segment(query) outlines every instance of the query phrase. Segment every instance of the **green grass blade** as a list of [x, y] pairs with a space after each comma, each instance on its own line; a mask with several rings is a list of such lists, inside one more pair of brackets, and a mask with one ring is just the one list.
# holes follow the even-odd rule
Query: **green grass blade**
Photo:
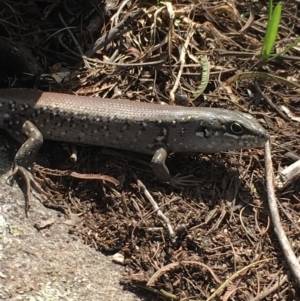
[[[281, 18], [282, 10], [282, 4], [280, 1], [276, 6], [272, 12], [271, 18], [269, 18], [270, 16], [269, 14], [268, 19], [268, 24], [263, 46], [262, 54], [262, 58], [263, 60], [267, 60], [268, 59], [273, 48], [275, 43]], [[270, 4], [272, 1], [270, 0]]]
[[271, 22], [273, 10], [273, 0], [269, 0], [268, 9], [268, 18], [266, 32], [264, 38], [264, 40], [261, 54], [262, 58], [262, 60], [266, 60], [267, 59], [266, 50], [266, 45], [269, 40], [271, 26]]
[[273, 12], [273, 0], [269, 0], [268, 13], [268, 25], [270, 24]]
[[269, 58], [268, 61], [269, 61], [273, 60], [289, 51], [290, 50], [295, 46], [300, 43], [300, 38], [299, 38], [291, 44], [282, 51], [281, 52], [274, 55]]

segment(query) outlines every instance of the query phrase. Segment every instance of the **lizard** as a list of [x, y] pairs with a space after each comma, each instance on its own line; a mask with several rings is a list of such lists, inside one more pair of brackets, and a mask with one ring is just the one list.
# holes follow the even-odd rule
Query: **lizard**
[[253, 116], [247, 113], [219, 108], [174, 106], [118, 99], [101, 98], [40, 91], [28, 89], [9, 89], [0, 89], [0, 129], [4, 129], [14, 138], [22, 144], [14, 159], [11, 175], [20, 173], [27, 183], [27, 199], [33, 179], [28, 169], [32, 164], [44, 139], [80, 144], [94, 145], [126, 150], [152, 155], [151, 163], [154, 174], [160, 181], [168, 183], [175, 187], [190, 184], [189, 177], [172, 176], [165, 163], [169, 153], [214, 153], [223, 151], [262, 147], [269, 138], [269, 133]]

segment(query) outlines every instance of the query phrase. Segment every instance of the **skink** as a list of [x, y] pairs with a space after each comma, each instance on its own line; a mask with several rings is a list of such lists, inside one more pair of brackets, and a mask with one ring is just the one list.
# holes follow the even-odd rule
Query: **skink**
[[165, 163], [168, 153], [213, 153], [227, 150], [262, 147], [269, 138], [268, 132], [251, 115], [235, 111], [213, 108], [185, 107], [153, 104], [119, 99], [111, 99], [95, 98], [23, 89], [0, 89], [0, 128], [4, 129], [16, 139], [23, 143], [14, 160], [14, 173], [27, 168], [33, 163], [36, 154], [45, 139], [67, 142], [101, 146], [133, 151], [152, 155], [152, 165], [154, 173], [159, 180], [177, 186], [185, 183], [185, 179], [171, 176]]

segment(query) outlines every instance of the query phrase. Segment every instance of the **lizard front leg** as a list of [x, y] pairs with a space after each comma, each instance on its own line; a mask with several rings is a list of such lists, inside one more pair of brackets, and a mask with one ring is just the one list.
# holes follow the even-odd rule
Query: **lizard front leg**
[[192, 179], [193, 177], [192, 175], [182, 176], [178, 175], [172, 176], [169, 171], [168, 167], [166, 166], [165, 162], [167, 158], [168, 154], [167, 150], [165, 148], [161, 147], [161, 148], [157, 149], [154, 154], [151, 163], [152, 168], [153, 172], [158, 179], [163, 182], [169, 183], [172, 187], [177, 188], [184, 186], [194, 186], [198, 184], [198, 181]]

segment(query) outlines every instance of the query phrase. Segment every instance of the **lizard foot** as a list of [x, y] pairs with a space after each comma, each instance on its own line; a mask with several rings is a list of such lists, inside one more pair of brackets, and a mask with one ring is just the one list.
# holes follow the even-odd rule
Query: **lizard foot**
[[32, 174], [25, 168], [22, 166], [16, 165], [10, 173], [7, 178], [7, 180], [11, 180], [17, 173], [21, 176], [25, 183], [26, 188], [25, 199], [25, 214], [27, 218], [28, 216], [28, 212], [30, 207], [31, 201], [31, 189], [32, 187], [38, 192], [43, 195], [47, 197], [51, 197], [49, 196], [51, 195], [44, 191], [34, 179]]
[[180, 176], [182, 175], [178, 174], [174, 176], [173, 176], [169, 182], [170, 185], [175, 188], [178, 188], [186, 186], [198, 186], [199, 184], [199, 180], [194, 179], [194, 176], [192, 175]]

